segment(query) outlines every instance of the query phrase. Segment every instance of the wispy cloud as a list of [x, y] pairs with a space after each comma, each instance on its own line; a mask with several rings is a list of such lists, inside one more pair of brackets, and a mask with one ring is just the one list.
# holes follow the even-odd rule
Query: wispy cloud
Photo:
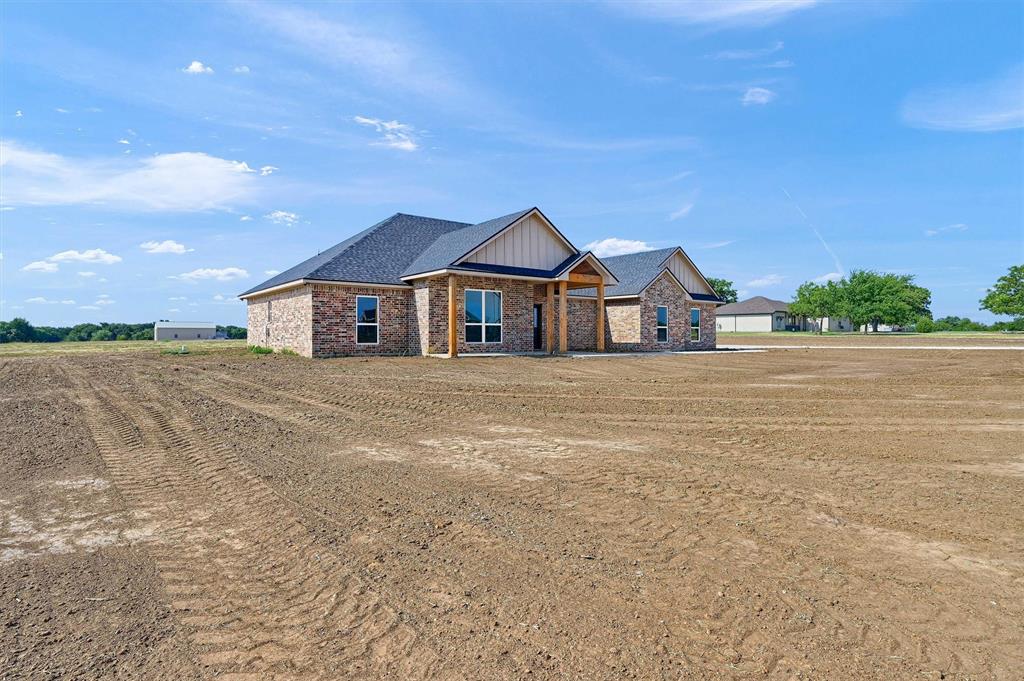
[[737, 242], [734, 240], [722, 240], [724, 241], [713, 242], [705, 244], [699, 245], [696, 248], [700, 250], [709, 250], [722, 248], [730, 245]]
[[263, 216], [268, 220], [276, 224], [289, 226], [293, 226], [299, 221], [299, 215], [295, 213], [281, 210], [275, 210]]
[[243, 74], [249, 74], [251, 70], [247, 65], [234, 66], [233, 71], [234, 73]]
[[750, 281], [746, 283], [746, 287], [755, 289], [760, 288], [764, 288], [779, 285], [784, 281], [784, 277], [777, 274], [768, 274]]
[[842, 274], [838, 272], [830, 272], [814, 278], [812, 281], [821, 284], [826, 283], [832, 281], [838, 281], [843, 278]]
[[97, 273], [90, 271], [78, 271], [77, 275], [84, 278], [91, 278], [97, 275], [95, 274]]
[[707, 55], [706, 58], [716, 60], [746, 60], [760, 58], [776, 53], [784, 48], [784, 43], [781, 41], [776, 41], [773, 45], [763, 48], [748, 49], [726, 50]]
[[273, 276], [280, 273], [280, 271], [274, 269], [264, 270], [264, 274], [268, 276]]
[[269, 3], [247, 3], [234, 6], [263, 30], [333, 67], [346, 70], [372, 84], [398, 88], [436, 100], [441, 100], [461, 94], [465, 91], [437, 51], [424, 47], [430, 40], [407, 27], [403, 38], [387, 32], [375, 30], [358, 20], [333, 16], [329, 18], [310, 10]]
[[785, 69], [792, 68], [795, 64], [790, 60], [785, 59], [781, 60], [777, 60], [773, 62], [755, 65], [755, 68], [770, 69]]
[[766, 25], [780, 20], [794, 12], [811, 7], [816, 4], [816, 0], [718, 0], [714, 2], [706, 0], [611, 0], [608, 4], [622, 12], [641, 17], [684, 24], [724, 28]]
[[929, 237], [933, 237], [944, 234], [951, 233], [963, 232], [968, 230], [968, 225], [961, 223], [956, 223], [943, 227], [925, 230], [925, 235]]
[[180, 212], [225, 209], [235, 203], [249, 201], [255, 196], [259, 182], [247, 164], [196, 152], [171, 153], [133, 160], [118, 158], [74, 158], [27, 148], [4, 140], [0, 145], [0, 164], [4, 169], [4, 182], [0, 189], [0, 203], [18, 205], [58, 205], [87, 204], [131, 210]]
[[914, 127], [935, 130], [978, 132], [991, 132], [1024, 127], [1024, 64], [1015, 67], [1001, 76], [977, 83], [922, 90], [909, 94], [902, 104], [902, 117], [907, 124]]
[[399, 122], [395, 120], [389, 121], [361, 116], [356, 116], [352, 119], [358, 124], [373, 127], [382, 135], [373, 145], [378, 146], [383, 146], [408, 152], [417, 150], [419, 146], [414, 137], [415, 133], [413, 126]]
[[178, 275], [175, 278], [190, 282], [194, 282], [202, 280], [231, 281], [242, 278], [246, 278], [250, 275], [245, 269], [237, 267], [227, 267], [223, 268], [203, 268], [197, 269]]
[[654, 250], [654, 247], [646, 242], [639, 240], [624, 239], [613, 237], [603, 239], [591, 242], [585, 245], [583, 249], [591, 251], [599, 257], [606, 257]]
[[749, 87], [740, 100], [744, 106], [757, 105], [765, 105], [777, 98], [777, 94], [773, 91], [762, 87]]
[[40, 296], [25, 299], [25, 303], [38, 304], [54, 305], [58, 304], [69, 305], [74, 305], [75, 301], [71, 299], [55, 300], [51, 300]]
[[182, 69], [183, 72], [191, 74], [212, 74], [215, 70], [199, 61], [194, 60], [187, 66]]
[[259, 171], [260, 176], [268, 176], [279, 170], [279, 168], [271, 165], [265, 165], [260, 168]]
[[670, 221], [674, 221], [682, 218], [686, 216], [691, 212], [696, 203], [691, 201], [684, 204], [676, 210], [669, 214], [668, 219]]
[[154, 241], [148, 241], [139, 245], [141, 249], [150, 254], [183, 254], [193, 251], [194, 249], [187, 248], [182, 244], [173, 240], [165, 240], [160, 242]]

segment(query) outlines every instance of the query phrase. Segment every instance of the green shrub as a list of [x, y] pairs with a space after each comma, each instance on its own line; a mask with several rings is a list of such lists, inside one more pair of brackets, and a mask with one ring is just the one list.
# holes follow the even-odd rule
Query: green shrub
[[293, 350], [289, 348], [283, 348], [279, 351], [281, 355], [298, 356], [298, 353]]
[[274, 352], [272, 348], [262, 346], [254, 345], [250, 345], [248, 348], [249, 352], [259, 355], [270, 354]]
[[927, 317], [921, 317], [916, 324], [916, 331], [919, 333], [930, 333], [935, 331], [935, 324], [931, 318]]

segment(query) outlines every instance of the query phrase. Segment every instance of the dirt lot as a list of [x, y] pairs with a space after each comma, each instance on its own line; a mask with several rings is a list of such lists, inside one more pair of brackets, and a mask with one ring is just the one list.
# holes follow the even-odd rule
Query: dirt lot
[[666, 678], [1020, 679], [1024, 663], [1024, 368], [1018, 352], [886, 352], [827, 350], [624, 358], [311, 361], [285, 356], [258, 357], [235, 351], [185, 356], [132, 353], [0, 358], [0, 435], [4, 464], [0, 484], [0, 678], [202, 678], [248, 673], [251, 678]]
[[774, 333], [718, 333], [718, 345], [755, 345], [790, 346], [803, 345], [832, 347], [851, 346], [890, 347], [1019, 347], [1024, 347], [1024, 334], [985, 333], [880, 334], [841, 333], [821, 334], [786, 332]]

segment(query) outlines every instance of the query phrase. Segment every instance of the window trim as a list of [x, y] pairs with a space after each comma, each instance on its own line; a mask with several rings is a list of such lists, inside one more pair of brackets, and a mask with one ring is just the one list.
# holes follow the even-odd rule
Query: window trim
[[[698, 307], [690, 307], [690, 342], [701, 342], [701, 323], [702, 309]], [[697, 325], [693, 326], [693, 314], [694, 310], [698, 312]], [[696, 331], [697, 337], [693, 338], [695, 329]]]
[[[503, 291], [498, 289], [463, 288], [463, 339], [467, 345], [498, 345], [503, 343], [503, 310], [504, 300]], [[466, 294], [472, 291], [481, 292], [481, 323], [468, 323], [466, 313], [467, 307]], [[499, 298], [499, 322], [495, 324], [486, 322], [486, 293], [497, 293]], [[481, 326], [481, 341], [469, 341], [467, 331], [469, 326]], [[497, 326], [499, 330], [499, 341], [486, 341], [486, 330], [488, 326]]]
[[[667, 305], [656, 305], [656, 323], [655, 327], [656, 333], [656, 343], [670, 343], [669, 320], [669, 309]], [[666, 312], [665, 317], [666, 321], [664, 325], [658, 324], [658, 310], [665, 309]], [[658, 340], [658, 331], [663, 328], [665, 329], [665, 340]]]
[[[375, 346], [380, 344], [380, 297], [376, 295], [369, 295], [357, 294], [355, 304], [356, 320], [355, 327], [355, 341], [356, 345], [369, 346]], [[375, 323], [359, 322], [359, 298], [371, 298], [376, 301], [375, 305], [376, 319]], [[359, 341], [359, 326], [371, 326], [376, 327], [376, 341], [372, 343], [364, 342]]]

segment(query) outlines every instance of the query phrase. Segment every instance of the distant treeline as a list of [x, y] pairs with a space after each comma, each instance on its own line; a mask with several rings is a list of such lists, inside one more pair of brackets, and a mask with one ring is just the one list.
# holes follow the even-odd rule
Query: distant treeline
[[948, 316], [933, 320], [926, 317], [919, 319], [914, 326], [914, 330], [923, 333], [946, 331], [1024, 331], [1024, 319], [1009, 321], [1000, 321], [990, 324], [974, 321], [965, 317]]
[[[153, 340], [154, 322], [136, 324], [103, 322], [98, 324], [86, 323], [68, 327], [34, 326], [22, 318], [15, 318], [10, 321], [0, 321], [0, 343], [17, 342], [42, 342], [136, 340]], [[217, 327], [217, 331], [232, 339], [246, 339], [246, 328], [229, 325]]]

